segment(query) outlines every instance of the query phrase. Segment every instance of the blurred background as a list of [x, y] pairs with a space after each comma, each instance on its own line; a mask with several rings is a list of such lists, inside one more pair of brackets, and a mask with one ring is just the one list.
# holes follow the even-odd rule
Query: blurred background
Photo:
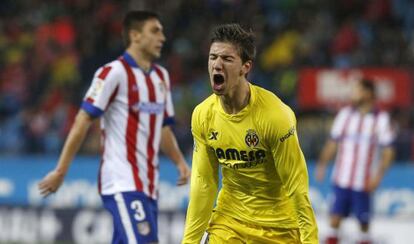
[[[58, 193], [45, 200], [40, 197], [36, 184], [47, 171], [53, 168], [82, 99], [97, 68], [121, 55], [124, 49], [121, 38], [122, 18], [129, 9], [153, 9], [160, 14], [167, 38], [160, 63], [170, 70], [177, 122], [174, 128], [181, 148], [191, 159], [192, 139], [189, 126], [192, 109], [212, 92], [208, 84], [207, 61], [210, 29], [218, 23], [238, 22], [256, 32], [258, 54], [249, 80], [274, 92], [295, 111], [298, 119], [298, 133], [303, 151], [307, 159], [311, 184], [311, 196], [318, 219], [321, 237], [326, 233], [330, 186], [328, 178], [324, 183], [316, 183], [313, 178], [314, 164], [327, 137], [333, 117], [340, 107], [348, 102], [351, 84], [360, 77], [367, 77], [376, 81], [379, 100], [378, 106], [390, 111], [397, 134], [395, 145], [397, 155], [396, 160], [375, 195], [375, 212], [372, 231], [376, 243], [409, 243], [409, 231], [414, 229], [414, 110], [413, 106], [414, 24], [414, 2], [410, 0], [256, 0], [173, 0], [132, 1], [120, 0], [2, 0], [0, 4], [0, 243], [110, 243], [112, 219], [102, 209], [96, 186], [97, 169], [99, 162], [99, 131], [97, 126], [91, 129], [78, 157], [73, 164], [65, 184]], [[182, 235], [186, 205], [188, 200], [188, 187], [175, 187], [176, 173], [170, 162], [163, 157], [161, 161], [160, 218], [160, 243], [179, 243]], [[343, 234], [351, 244], [357, 232], [356, 223], [351, 219], [344, 223]]]

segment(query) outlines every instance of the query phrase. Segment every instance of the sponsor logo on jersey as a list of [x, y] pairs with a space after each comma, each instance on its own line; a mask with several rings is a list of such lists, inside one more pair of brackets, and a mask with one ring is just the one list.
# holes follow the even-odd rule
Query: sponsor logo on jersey
[[264, 150], [257, 150], [251, 151], [239, 150], [232, 148], [225, 149], [219, 148], [215, 148], [215, 153], [218, 159], [234, 160], [250, 162], [255, 161], [261, 160], [265, 158], [266, 154]]
[[257, 146], [259, 142], [259, 138], [255, 130], [250, 129], [246, 131], [248, 132], [247, 133], [245, 137], [245, 142], [247, 146], [251, 147], [255, 147]]
[[220, 163], [225, 166], [232, 169], [240, 169], [253, 168], [258, 166], [259, 165], [264, 163], [265, 161], [266, 154], [264, 150], [247, 151], [243, 150], [239, 150], [232, 148], [225, 149], [217, 148], [215, 151], [217, 158], [220, 159], [233, 160], [242, 161], [244, 162], [236, 163], [232, 163], [225, 161]]
[[91, 99], [96, 99], [101, 93], [103, 89], [104, 85], [104, 80], [103, 80], [99, 78], [97, 79], [96, 80], [94, 84], [93, 83], [92, 91], [89, 97], [93, 98]]
[[282, 142], [283, 142], [291, 136], [294, 135], [295, 131], [295, 127], [291, 127], [293, 128], [289, 129], [288, 133], [284, 135], [279, 139], [281, 143]]
[[164, 112], [164, 110], [165, 104], [163, 103], [144, 102], [143, 102], [139, 102], [132, 106], [133, 111], [138, 112], [138, 111], [140, 112], [152, 114], [160, 114]]
[[164, 82], [161, 82], [158, 84], [160, 92], [164, 94], [166, 91], [166, 86]]

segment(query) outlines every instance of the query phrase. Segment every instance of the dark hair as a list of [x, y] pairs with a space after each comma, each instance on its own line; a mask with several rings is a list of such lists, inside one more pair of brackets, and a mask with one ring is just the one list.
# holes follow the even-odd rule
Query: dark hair
[[134, 29], [139, 31], [142, 30], [142, 29], [144, 22], [150, 19], [158, 19], [159, 21], [159, 15], [156, 13], [151, 11], [143, 10], [132, 10], [134, 11], [129, 11], [126, 15], [123, 21], [123, 31], [122, 33], [125, 46], [127, 47], [130, 45], [129, 32], [130, 30]]
[[218, 42], [227, 42], [233, 44], [237, 49], [243, 63], [250, 60], [254, 60], [256, 53], [255, 40], [253, 32], [251, 30], [247, 31], [242, 28], [239, 24], [235, 23], [227, 24], [217, 26], [212, 32], [211, 37], [211, 43]]
[[365, 79], [361, 79], [359, 83], [360, 83], [361, 87], [365, 90], [369, 91], [373, 96], [374, 98], [376, 95], [376, 90], [374, 82], [372, 80], [364, 78]]

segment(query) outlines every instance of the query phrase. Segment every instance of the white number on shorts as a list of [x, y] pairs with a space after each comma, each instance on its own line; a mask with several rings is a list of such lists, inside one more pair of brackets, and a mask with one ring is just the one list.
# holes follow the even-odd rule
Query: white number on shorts
[[140, 221], [144, 220], [146, 216], [142, 202], [138, 200], [136, 200], [131, 202], [131, 207], [134, 211], [135, 210], [134, 218], [138, 221]]

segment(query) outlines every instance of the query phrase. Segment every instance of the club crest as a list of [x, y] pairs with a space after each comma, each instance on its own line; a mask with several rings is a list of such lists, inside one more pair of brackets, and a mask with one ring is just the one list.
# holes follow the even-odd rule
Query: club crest
[[255, 147], [257, 146], [259, 142], [259, 138], [255, 130], [250, 129], [246, 131], [248, 132], [247, 133], [245, 137], [245, 142], [247, 146], [251, 147]]
[[150, 233], [151, 229], [149, 224], [148, 221], [142, 221], [144, 222], [139, 222], [137, 225], [138, 233], [139, 233], [144, 236], [148, 235]]

